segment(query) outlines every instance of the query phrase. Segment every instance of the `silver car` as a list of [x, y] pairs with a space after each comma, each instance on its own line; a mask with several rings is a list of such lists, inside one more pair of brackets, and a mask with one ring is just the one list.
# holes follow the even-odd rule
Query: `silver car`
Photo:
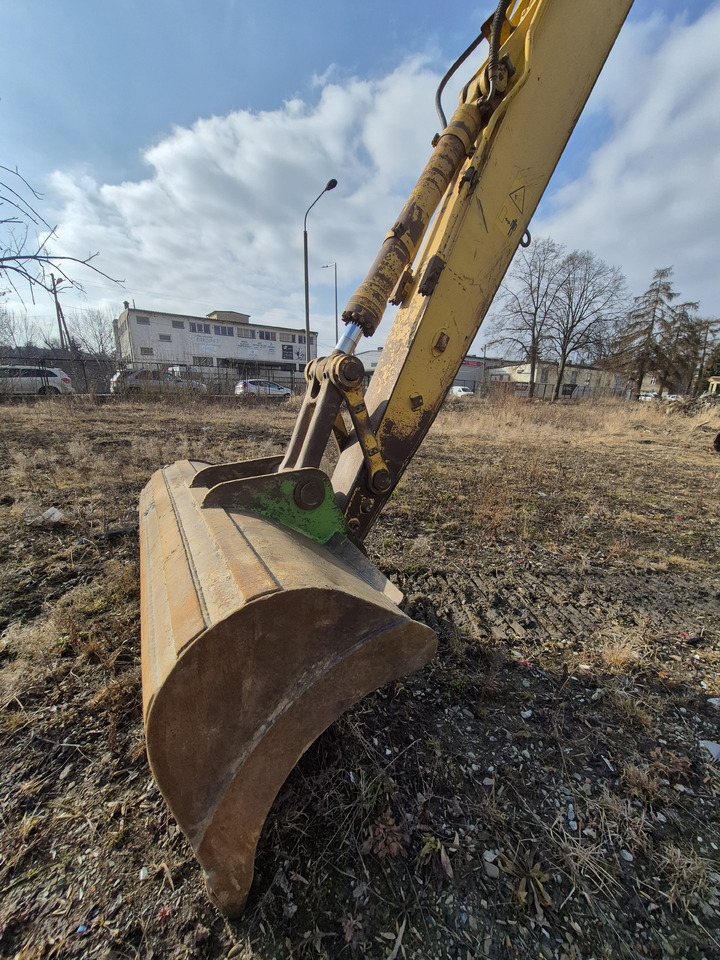
[[277, 399], [285, 399], [291, 395], [291, 390], [272, 381], [263, 379], [240, 380], [235, 387], [235, 394], [238, 396], [260, 396]]
[[128, 395], [143, 393], [153, 393], [176, 392], [192, 390], [203, 393], [207, 391], [207, 387], [203, 382], [184, 378], [169, 372], [164, 372], [157, 370], [144, 369], [132, 371], [124, 370], [116, 372], [110, 380], [110, 390], [111, 394]]
[[0, 370], [0, 396], [43, 395], [50, 396], [64, 394], [70, 394], [74, 392], [70, 377], [61, 369], [41, 366], [21, 365], [1, 365]]

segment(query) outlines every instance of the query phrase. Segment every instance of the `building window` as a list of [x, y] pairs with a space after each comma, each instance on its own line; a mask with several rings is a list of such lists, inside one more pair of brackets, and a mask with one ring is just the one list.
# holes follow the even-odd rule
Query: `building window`
[[541, 383], [547, 383], [549, 378], [549, 368], [543, 367], [541, 370]]
[[204, 334], [211, 334], [211, 328], [210, 324], [190, 322], [189, 324], [190, 332]]
[[139, 325], [150, 325], [150, 320], [148, 316], [136, 316], [136, 323]]
[[291, 343], [295, 343], [295, 334], [284, 333], [279, 333], [279, 338], [280, 342]]
[[255, 330], [247, 328], [238, 328], [238, 336], [244, 338], [251, 339], [255, 339]]
[[259, 330], [259, 339], [268, 341], [272, 341], [276, 340], [276, 333], [273, 331], [263, 330]]
[[298, 343], [301, 344], [305, 344], [306, 340], [305, 335], [298, 335]]
[[214, 334], [218, 336], [234, 336], [234, 330], [232, 327], [215, 325], [213, 329], [214, 329]]
[[213, 358], [205, 356], [193, 356], [192, 360], [193, 366], [204, 367], [213, 367]]
[[165, 334], [161, 333], [160, 335], [159, 333], [159, 341], [164, 342], [171, 342], [171, 335], [169, 334]]
[[172, 327], [175, 329], [184, 329], [184, 321], [178, 320], [172, 320]]
[[141, 346], [140, 351], [141, 356], [153, 356], [153, 352], [154, 352], [152, 347], [142, 347]]
[[570, 379], [570, 383], [574, 385], [578, 383], [577, 382], [578, 376], [577, 371], [572, 371]]

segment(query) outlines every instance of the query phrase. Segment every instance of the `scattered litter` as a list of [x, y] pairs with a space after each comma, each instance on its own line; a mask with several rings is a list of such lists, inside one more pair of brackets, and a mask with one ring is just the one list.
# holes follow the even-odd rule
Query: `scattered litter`
[[712, 741], [706, 740], [700, 740], [700, 746], [705, 748], [711, 755], [715, 760], [720, 760], [720, 744]]
[[64, 519], [64, 515], [57, 507], [51, 507], [40, 515], [26, 520], [27, 525], [52, 525]]

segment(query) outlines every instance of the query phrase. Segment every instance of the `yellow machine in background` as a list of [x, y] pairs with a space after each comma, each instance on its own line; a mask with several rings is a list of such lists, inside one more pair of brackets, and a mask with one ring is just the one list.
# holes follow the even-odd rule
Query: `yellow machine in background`
[[[241, 912], [252, 882], [256, 846], [266, 815], [281, 785], [304, 751], [335, 718], [372, 690], [427, 663], [437, 647], [434, 633], [399, 610], [401, 595], [365, 557], [361, 544], [431, 425], [519, 244], [529, 241], [528, 224], [633, 0], [503, 0], [482, 30], [490, 48], [488, 60], [464, 87], [458, 109], [435, 142], [433, 154], [367, 275], [342, 314], [347, 328], [332, 354], [307, 365], [307, 392], [285, 456], [214, 466], [185, 460], [156, 472], [141, 499], [141, 588], [144, 709], [148, 757], [161, 791], [204, 868], [210, 895], [225, 914]], [[375, 332], [388, 301], [401, 305], [366, 396], [362, 394], [363, 367], [353, 353], [360, 339]], [[319, 466], [332, 435], [342, 451], [331, 481]]]

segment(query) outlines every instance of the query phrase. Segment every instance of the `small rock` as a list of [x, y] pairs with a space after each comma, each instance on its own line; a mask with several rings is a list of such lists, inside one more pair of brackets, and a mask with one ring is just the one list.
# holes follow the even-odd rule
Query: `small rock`
[[485, 862], [484, 867], [486, 875], [491, 879], [498, 879], [500, 875], [500, 871], [497, 865], [494, 863]]
[[144, 866], [140, 869], [138, 878], [140, 882], [147, 880], [149, 873], [148, 868]]
[[532, 710], [525, 710], [527, 711], [522, 711], [521, 714], [522, 719], [526, 720], [532, 717]]
[[718, 710], [720, 710], [720, 698], [709, 698], [708, 700], [708, 704]]
[[634, 858], [632, 854], [627, 850], [624, 849], [620, 851], [620, 857], [627, 862], [633, 862]]

